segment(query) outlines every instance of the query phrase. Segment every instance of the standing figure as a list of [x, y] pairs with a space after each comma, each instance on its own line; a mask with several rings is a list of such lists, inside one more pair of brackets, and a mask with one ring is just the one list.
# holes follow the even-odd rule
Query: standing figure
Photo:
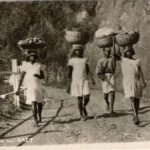
[[[24, 87], [27, 88], [26, 95], [28, 104], [32, 104], [32, 108], [34, 119], [34, 126], [38, 126], [38, 123], [41, 122], [41, 117], [43, 104], [44, 94], [44, 90], [41, 83], [41, 79], [44, 79], [44, 74], [41, 68], [42, 68], [40, 63], [38, 61], [37, 63], [38, 56], [36, 51], [33, 51], [28, 53], [27, 58], [28, 62], [24, 63], [21, 68], [21, 75], [19, 83], [17, 92], [16, 93], [18, 96], [19, 92], [19, 91], [23, 81], [24, 79]], [[39, 118], [38, 120], [37, 118], [37, 113]]]
[[69, 76], [70, 82], [70, 91], [68, 89], [68, 91], [71, 95], [78, 98], [78, 106], [80, 114], [80, 119], [87, 120], [88, 116], [88, 114], [86, 108], [87, 105], [89, 101], [90, 97], [89, 83], [88, 76], [90, 76], [92, 80], [93, 84], [95, 84], [94, 80], [90, 71], [88, 63], [88, 59], [84, 57], [83, 56], [84, 50], [84, 46], [80, 44], [74, 44], [73, 47], [73, 57], [71, 58], [70, 59], [68, 63], [69, 71], [68, 78]]
[[[98, 76], [102, 81], [102, 88], [104, 95], [104, 99], [106, 103], [106, 111], [110, 112], [111, 114], [115, 114], [114, 110], [113, 106], [114, 108], [115, 94], [115, 74], [114, 76], [115, 72], [116, 66], [114, 57], [111, 57], [111, 48], [109, 47], [105, 47], [107, 48], [103, 48], [103, 53], [104, 57], [100, 59], [99, 60], [96, 67], [96, 73]], [[109, 100], [110, 97], [110, 102]]]
[[121, 57], [121, 65], [123, 76], [123, 82], [125, 97], [130, 99], [131, 101], [131, 105], [133, 110], [133, 114], [134, 114], [133, 120], [136, 125], [139, 125], [139, 121], [138, 114], [140, 103], [140, 99], [142, 95], [142, 91], [146, 84], [143, 73], [141, 67], [141, 63], [140, 59], [137, 59], [133, 58], [133, 55], [135, 55], [135, 52], [133, 47], [131, 46], [127, 46], [124, 52], [124, 57]]

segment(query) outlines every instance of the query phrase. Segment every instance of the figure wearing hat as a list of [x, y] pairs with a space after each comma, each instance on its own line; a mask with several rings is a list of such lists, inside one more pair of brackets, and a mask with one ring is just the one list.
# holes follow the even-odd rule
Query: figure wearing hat
[[134, 115], [133, 120], [136, 125], [139, 125], [138, 111], [140, 106], [140, 97], [141, 99], [143, 89], [146, 85], [146, 84], [142, 70], [141, 65], [141, 61], [140, 59], [136, 59], [133, 57], [135, 54], [135, 53], [134, 49], [132, 45], [127, 45], [129, 46], [126, 46], [123, 53], [123, 57], [122, 58], [120, 54], [120, 58], [118, 57], [120, 61], [123, 75], [123, 83], [125, 98], [130, 99], [131, 101], [131, 105], [133, 112]]
[[[107, 111], [113, 114], [114, 114], [114, 112], [115, 114], [113, 106], [114, 108], [115, 94], [115, 70], [116, 68], [115, 61], [111, 56], [111, 47], [105, 47], [107, 48], [103, 48], [103, 55], [104, 57], [99, 59], [96, 67], [96, 73], [98, 76], [102, 81], [102, 88], [104, 95], [104, 99], [106, 103], [106, 111]], [[110, 96], [110, 100], [109, 102], [109, 98]]]
[[71, 96], [79, 98], [78, 99], [78, 106], [80, 114], [81, 119], [86, 120], [88, 116], [88, 114], [86, 108], [87, 105], [89, 101], [90, 96], [89, 83], [89, 76], [90, 76], [93, 82], [93, 84], [95, 84], [94, 80], [90, 71], [88, 63], [88, 59], [84, 57], [83, 56], [84, 50], [84, 46], [80, 44], [74, 44], [73, 47], [73, 53], [72, 57], [68, 62], [69, 72], [68, 76], [70, 80], [71, 86], [70, 92]]
[[[40, 80], [43, 79], [44, 79], [44, 74], [42, 70], [41, 64], [37, 61], [38, 57], [38, 55], [36, 51], [30, 51], [27, 55], [26, 60], [28, 61], [22, 65], [21, 70], [22, 73], [20, 79], [17, 92], [15, 93], [18, 94], [19, 94], [19, 92], [22, 82], [24, 83], [24, 87], [27, 88], [26, 94], [27, 100], [27, 104], [32, 104], [32, 109], [35, 122], [34, 126], [38, 126], [38, 122], [41, 122], [41, 116], [43, 104], [44, 94], [43, 88]], [[37, 118], [37, 113], [39, 116], [39, 121]]]

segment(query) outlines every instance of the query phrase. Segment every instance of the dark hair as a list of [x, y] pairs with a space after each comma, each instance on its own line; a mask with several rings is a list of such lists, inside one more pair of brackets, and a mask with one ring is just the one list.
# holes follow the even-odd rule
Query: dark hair
[[125, 52], [124, 53], [124, 57], [127, 57], [126, 54], [128, 51], [132, 52], [132, 55], [135, 55], [135, 51], [132, 49], [133, 50], [128, 50]]
[[[28, 56], [26, 57], [26, 61], [29, 61], [30, 56]], [[39, 57], [37, 55], [33, 55], [35, 57], [35, 59], [38, 59]], [[32, 56], [32, 55], [31, 55]]]

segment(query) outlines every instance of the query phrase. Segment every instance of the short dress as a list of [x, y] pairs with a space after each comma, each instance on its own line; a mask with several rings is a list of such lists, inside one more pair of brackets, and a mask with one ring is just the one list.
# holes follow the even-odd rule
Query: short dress
[[26, 72], [25, 77], [23, 82], [23, 86], [28, 89], [26, 91], [26, 96], [27, 100], [26, 103], [31, 105], [32, 101], [41, 102], [42, 102], [44, 98], [44, 94], [45, 92], [40, 80], [41, 79], [39, 79], [35, 77], [34, 78], [34, 74], [40, 74], [41, 66], [41, 64], [37, 62], [33, 64], [32, 64], [29, 62], [25, 62], [20, 68], [22, 72]]
[[77, 97], [81, 97], [85, 95], [89, 95], [90, 93], [89, 87], [89, 83], [87, 74], [86, 69], [86, 64], [88, 63], [88, 59], [86, 58], [71, 58], [68, 62], [68, 66], [74, 67], [73, 68], [72, 76], [71, 89], [71, 96]]
[[[98, 62], [96, 68], [96, 74], [102, 73], [103, 74], [105, 78], [103, 82], [102, 80], [102, 87], [103, 93], [108, 94], [110, 92], [115, 91], [115, 74], [113, 73], [110, 72], [112, 71], [108, 71], [108, 73], [106, 73], [102, 71], [104, 68], [108, 70], [110, 70], [109, 68], [105, 68], [105, 67], [109, 67], [111, 66], [107, 66], [106, 63], [109, 63], [109, 65], [111, 61], [113, 63], [112, 59], [110, 57], [109, 59], [105, 58], [101, 58]], [[115, 70], [115, 67], [114, 68]]]
[[123, 58], [125, 57], [121, 58], [121, 65], [123, 76], [123, 85], [124, 89], [125, 97], [128, 98], [134, 97], [139, 98], [142, 96], [142, 90], [143, 90], [140, 76], [138, 68], [139, 67], [141, 66], [141, 61], [140, 59], [132, 60], [134, 59]]

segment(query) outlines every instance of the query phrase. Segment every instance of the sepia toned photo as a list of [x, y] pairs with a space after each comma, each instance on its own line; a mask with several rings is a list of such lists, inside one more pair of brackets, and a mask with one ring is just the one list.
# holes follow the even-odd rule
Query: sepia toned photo
[[131, 144], [131, 148], [141, 148], [140, 143], [149, 144], [150, 138], [150, 69], [149, 65], [150, 61], [150, 0], [91, 0], [87, 1], [81, 0], [67, 1], [63, 0], [55, 1], [12, 1], [0, 1], [0, 147], [14, 147], [46, 146], [50, 147], [63, 145], [67, 146], [71, 145], [78, 146], [78, 149], [86, 148], [82, 145], [86, 145], [89, 149], [96, 148], [96, 144], [102, 144], [106, 148], [114, 148], [113, 143], [123, 144], [120, 148], [127, 148]]

